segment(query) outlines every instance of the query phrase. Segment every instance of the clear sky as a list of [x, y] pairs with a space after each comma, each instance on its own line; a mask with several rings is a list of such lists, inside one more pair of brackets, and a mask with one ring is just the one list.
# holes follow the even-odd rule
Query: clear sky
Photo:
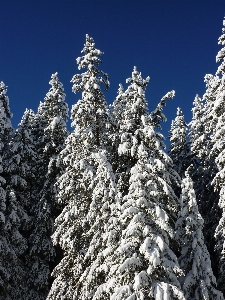
[[43, 100], [50, 87], [49, 82], [52, 73], [58, 72], [59, 79], [63, 83], [69, 108], [80, 99], [81, 95], [72, 93], [72, 85], [70, 81], [73, 75], [80, 72], [77, 68], [76, 59], [79, 56], [85, 42], [85, 33], [94, 38], [97, 48], [104, 52], [102, 59], [101, 69], [109, 75], [111, 86], [105, 94], [107, 102], [111, 103], [116, 98], [119, 82], [127, 88], [126, 79], [130, 76], [135, 65], [145, 78], [149, 75], [151, 79], [146, 93], [150, 111], [155, 109], [162, 96], [173, 89], [177, 92], [174, 100], [168, 102], [164, 112], [168, 120], [163, 127], [163, 132], [166, 136], [172, 120], [176, 114], [176, 107], [180, 106], [188, 123], [191, 119], [191, 110], [194, 97], [198, 93], [201, 97], [205, 90], [204, 76], [208, 73], [215, 73], [217, 66], [215, 59], [217, 52], [221, 48], [218, 44], [218, 38], [221, 34], [222, 22], [225, 15], [225, 0], [53, 0], [0, 0], [1, 13], [0, 22], [0, 79], [7, 85], [11, 111], [14, 115], [12, 121], [14, 128], [18, 124], [26, 108], [32, 108], [36, 113], [39, 102]]

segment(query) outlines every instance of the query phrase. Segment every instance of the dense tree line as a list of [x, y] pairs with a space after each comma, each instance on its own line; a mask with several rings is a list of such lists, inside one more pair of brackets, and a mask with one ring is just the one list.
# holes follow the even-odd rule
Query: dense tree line
[[57, 73], [53, 74], [50, 81], [51, 88], [35, 113], [31, 110], [26, 110], [17, 129], [12, 128], [7, 88], [4, 83], [0, 82], [0, 300], [43, 300], [75, 300], [122, 300], [210, 299], [224, 300], [225, 291], [225, 74], [225, 19], [223, 33], [218, 41], [223, 46], [216, 58], [219, 66], [215, 75], [207, 74], [205, 78], [206, 90], [202, 97], [196, 96], [193, 103], [193, 118], [188, 125], [180, 108], [169, 132], [170, 145], [168, 154], [165, 149], [164, 137], [160, 131], [162, 122], [166, 121], [163, 109], [168, 99], [172, 99], [176, 93], [172, 90], [162, 97], [154, 111], [149, 112], [145, 94], [150, 78], [144, 79], [135, 66], [125, 88], [120, 83], [117, 97], [111, 106], [107, 105], [101, 86], [107, 90], [110, 86], [108, 75], [99, 69], [102, 52], [96, 48], [93, 38], [86, 35], [86, 42], [82, 51], [83, 55], [77, 59], [79, 74], [75, 74], [72, 79], [74, 93], [81, 92], [81, 99], [72, 106], [71, 115], [73, 131], [67, 131], [68, 110], [64, 90]]

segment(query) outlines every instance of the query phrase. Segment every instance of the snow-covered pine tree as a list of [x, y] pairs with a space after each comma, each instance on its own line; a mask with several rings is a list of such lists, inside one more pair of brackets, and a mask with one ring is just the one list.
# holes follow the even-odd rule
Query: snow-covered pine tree
[[[5, 263], [8, 264], [8, 273], [9, 279], [3, 289], [3, 297], [1, 298], [2, 289], [0, 292], [0, 299], [8, 299], [6, 300], [15, 299], [24, 299], [27, 292], [26, 278], [27, 270], [23, 258], [26, 252], [27, 248], [27, 239], [21, 234], [22, 230], [22, 225], [28, 218], [23, 206], [19, 203], [19, 199], [16, 197], [15, 190], [11, 187], [7, 185], [6, 194], [7, 201], [6, 216], [5, 229], [7, 233], [9, 244], [9, 248], [10, 254], [7, 258], [3, 255], [2, 259], [6, 259]], [[4, 293], [4, 288], [7, 290]]]
[[[0, 81], [0, 134], [0, 173], [3, 173], [3, 168], [2, 155], [3, 157], [6, 142], [8, 139], [8, 128], [12, 129], [11, 128], [11, 123], [9, 123], [9, 118], [11, 118], [11, 113], [7, 115], [7, 113], [5, 109], [6, 100], [8, 100], [8, 98], [6, 95], [7, 89], [4, 83]], [[1, 184], [0, 193], [1, 196], [0, 201], [0, 211], [1, 229], [1, 231], [4, 226], [5, 220], [5, 210], [6, 206], [5, 191], [5, 183], [6, 183], [5, 179], [4, 179], [1, 174], [0, 181], [0, 186]]]
[[0, 170], [1, 174], [0, 181], [1, 186], [0, 189], [0, 247], [1, 252], [0, 259], [0, 299], [22, 299], [25, 291], [25, 287], [24, 283], [25, 277], [25, 272], [24, 265], [20, 257], [26, 250], [27, 246], [26, 241], [19, 232], [23, 218], [27, 216], [24, 211], [23, 206], [19, 203], [11, 184], [11, 168], [8, 163], [7, 159], [10, 152], [9, 142], [13, 131], [10, 118], [11, 119], [12, 115], [10, 111], [8, 97], [6, 96], [7, 88], [3, 82], [0, 82], [0, 151], [1, 166]]
[[52, 75], [49, 83], [51, 87], [45, 98], [43, 103], [40, 104], [36, 120], [42, 120], [44, 126], [41, 132], [42, 134], [40, 141], [36, 141], [38, 149], [38, 163], [36, 167], [42, 164], [41, 169], [36, 169], [37, 172], [41, 170], [46, 173], [41, 173], [39, 177], [39, 182], [40, 186], [37, 187], [39, 192], [38, 197], [34, 203], [32, 210], [33, 216], [33, 227], [32, 232], [29, 238], [29, 275], [28, 282], [29, 286], [28, 299], [46, 299], [51, 286], [51, 280], [50, 275], [55, 263], [56, 257], [56, 252], [51, 240], [51, 236], [54, 230], [54, 222], [56, 218], [62, 210], [56, 201], [57, 189], [55, 185], [57, 178], [62, 172], [62, 165], [58, 161], [58, 155], [64, 147], [65, 140], [68, 135], [66, 124], [68, 117], [68, 106], [65, 100], [65, 96], [63, 86], [58, 78], [57, 73]]
[[[92, 232], [93, 237], [87, 252], [85, 259], [91, 261], [90, 267], [86, 269], [80, 280], [80, 286], [78, 290], [82, 291], [80, 294], [94, 295], [99, 286], [104, 285], [106, 275], [108, 270], [107, 266], [104, 262], [105, 258], [105, 253], [112, 253], [118, 246], [118, 241], [121, 235], [121, 230], [118, 219], [120, 208], [120, 202], [122, 194], [128, 193], [128, 187], [131, 167], [135, 164], [136, 160], [131, 154], [128, 148], [132, 148], [135, 142], [134, 135], [136, 130], [140, 127], [142, 115], [147, 115], [147, 104], [144, 93], [149, 80], [149, 77], [144, 81], [135, 66], [131, 77], [126, 80], [131, 83], [125, 93], [121, 84], [119, 87], [118, 95], [112, 106], [112, 126], [114, 130], [110, 136], [113, 146], [113, 150], [110, 154], [113, 158], [112, 165], [117, 175], [117, 181], [120, 191], [118, 193], [115, 184], [114, 174], [105, 154], [97, 155], [99, 165], [95, 179], [99, 176], [107, 178], [106, 182], [101, 182], [97, 184], [93, 192], [93, 197], [88, 216], [92, 220], [90, 232]], [[104, 226], [100, 227], [97, 234], [93, 235], [93, 230], [97, 225], [95, 219], [99, 220]], [[96, 193], [100, 187], [102, 190], [102, 197], [96, 197]], [[96, 202], [98, 202], [100, 207], [99, 212], [96, 211]], [[104, 251], [99, 251], [99, 249], [104, 249]], [[92, 213], [95, 209], [95, 215]], [[123, 148], [124, 151], [119, 151]], [[108, 295], [105, 296], [108, 300]]]
[[84, 261], [84, 257], [91, 241], [91, 237], [87, 233], [90, 228], [90, 224], [87, 218], [87, 214], [92, 200], [93, 192], [96, 182], [94, 178], [98, 165], [94, 157], [94, 153], [98, 154], [102, 150], [107, 150], [110, 146], [109, 136], [110, 130], [110, 122], [109, 111], [103, 94], [100, 88], [102, 82], [108, 89], [109, 83], [107, 74], [97, 68], [101, 62], [100, 57], [103, 53], [95, 47], [94, 39], [86, 35], [86, 42], [82, 51], [85, 55], [77, 58], [78, 69], [88, 69], [81, 74], [74, 75], [72, 79], [74, 93], [82, 91], [82, 100], [79, 100], [72, 108], [71, 120], [73, 120], [72, 124], [75, 128], [73, 132], [67, 138], [65, 144], [65, 149], [61, 152], [60, 157], [64, 164], [65, 170], [56, 183], [59, 188], [58, 199], [59, 203], [63, 203], [65, 207], [62, 212], [57, 218], [55, 222], [56, 229], [52, 237], [54, 245], [59, 244], [64, 253], [64, 257], [55, 269], [52, 274], [55, 278], [47, 299], [63, 299], [61, 298], [74, 299], [78, 281], [84, 270], [86, 269], [88, 262]]
[[189, 125], [190, 127], [190, 132], [189, 134], [191, 146], [191, 152], [193, 155], [193, 161], [190, 163], [195, 163], [197, 164], [199, 159], [201, 158], [205, 158], [207, 149], [205, 149], [205, 146], [203, 142], [205, 139], [206, 132], [205, 127], [205, 108], [204, 101], [198, 96], [200, 95], [196, 95], [193, 103], [192, 114], [192, 120]]
[[121, 84], [119, 87], [118, 95], [112, 106], [112, 115], [117, 129], [115, 135], [114, 151], [119, 154], [116, 158], [116, 165], [114, 161], [114, 163], [117, 180], [118, 190], [124, 195], [128, 193], [130, 170], [135, 164], [137, 160], [133, 153], [135, 149], [138, 142], [135, 136], [136, 129], [139, 129], [142, 123], [141, 118], [142, 115], [147, 115], [148, 113], [147, 102], [145, 98], [145, 91], [150, 79], [150, 77], [143, 79], [141, 75], [138, 71], [136, 67], [134, 67], [131, 77], [125, 81], [130, 84], [125, 92]]
[[225, 18], [223, 24], [222, 34], [219, 39], [219, 42], [223, 47], [218, 53], [216, 57], [216, 61], [220, 63], [216, 73], [217, 79], [216, 92], [216, 99], [215, 99], [212, 111], [213, 124], [215, 124], [213, 130], [212, 137], [213, 147], [211, 153], [211, 157], [215, 158], [215, 161], [218, 168], [218, 172], [215, 177], [213, 181], [215, 188], [220, 194], [218, 206], [222, 211], [222, 215], [218, 223], [218, 225], [215, 231], [216, 244], [215, 248], [218, 260], [218, 285], [225, 295], [225, 199], [224, 186], [225, 182], [224, 178], [225, 166], [225, 144], [224, 137], [225, 127], [224, 123], [225, 117], [225, 110], [224, 106], [225, 102], [225, 40]]
[[[91, 267], [88, 279], [90, 280], [92, 274], [96, 279], [96, 273], [103, 273], [105, 278], [105, 282], [99, 285], [95, 293], [90, 295], [95, 300], [109, 299], [114, 300], [131, 299], [135, 300], [140, 299], [184, 299], [178, 279], [182, 274], [178, 264], [176, 256], [170, 248], [171, 241], [173, 238], [173, 228], [178, 208], [178, 200], [170, 186], [172, 181], [176, 181], [179, 177], [176, 172], [172, 169], [172, 161], [162, 149], [163, 142], [162, 140], [163, 136], [155, 131], [155, 127], [160, 127], [160, 122], [166, 118], [162, 112], [162, 108], [165, 104], [167, 98], [173, 97], [174, 91], [163, 97], [156, 110], [149, 115], [145, 113], [142, 116], [136, 116], [137, 120], [132, 120], [135, 123], [140, 117], [141, 123], [134, 133], [134, 137], [138, 143], [131, 144], [131, 155], [135, 157], [136, 161], [135, 165], [131, 168], [128, 194], [124, 196], [117, 214], [113, 215], [105, 226], [105, 247]], [[122, 148], [124, 152], [128, 150], [130, 145], [125, 142]], [[143, 99], [145, 99], [144, 91], [142, 92]], [[116, 213], [116, 208], [111, 210]], [[119, 233], [121, 237], [117, 238]], [[138, 110], [138, 102], [136, 109]], [[142, 105], [141, 100], [139, 104]]]
[[0, 179], [0, 243], [1, 247], [0, 266], [0, 295], [3, 300], [3, 297], [7, 298], [7, 294], [9, 286], [9, 282], [11, 275], [10, 264], [11, 266], [11, 260], [13, 256], [12, 250], [8, 239], [7, 232], [5, 229], [6, 209], [6, 190], [5, 192], [6, 185], [6, 181], [4, 177], [3, 168], [3, 156], [5, 149], [6, 144], [8, 140], [9, 133], [11, 132], [11, 120], [10, 122], [11, 115], [10, 111], [8, 107], [9, 101], [8, 97], [6, 96], [7, 88], [3, 82], [0, 82], [0, 174], [1, 172]]
[[174, 168], [177, 172], [181, 178], [183, 178], [185, 171], [189, 165], [190, 163], [190, 148], [189, 146], [187, 133], [188, 127], [184, 119], [184, 116], [180, 108], [178, 106], [177, 110], [177, 114], [176, 118], [172, 121], [171, 128], [170, 133], [169, 131], [170, 147], [168, 153], [168, 154], [173, 161], [174, 167]]
[[119, 204], [119, 196], [116, 185], [114, 172], [107, 156], [109, 155], [106, 150], [102, 150], [97, 153], [94, 153], [93, 156], [98, 165], [96, 172], [96, 174], [93, 179], [95, 187], [93, 188], [92, 199], [87, 217], [90, 228], [86, 234], [90, 240], [89, 246], [85, 255], [84, 260], [86, 268], [78, 280], [76, 292], [76, 299], [88, 299], [93, 297], [96, 290], [99, 286], [105, 282], [105, 275], [107, 274], [108, 268], [106, 264], [104, 264], [104, 252], [108, 245], [112, 244], [112, 240], [119, 239], [121, 232], [118, 231], [115, 223], [117, 220]]
[[8, 219], [6, 227], [10, 229], [11, 234], [11, 245], [16, 255], [21, 259], [16, 266], [15, 262], [13, 268], [14, 272], [13, 277], [15, 281], [15, 287], [11, 294], [11, 299], [28, 299], [26, 296], [28, 291], [27, 284], [27, 277], [28, 271], [26, 267], [27, 253], [27, 238], [29, 235], [30, 226], [32, 222], [29, 216], [31, 190], [34, 182], [33, 166], [36, 158], [34, 149], [34, 145], [31, 136], [31, 125], [34, 115], [33, 111], [26, 110], [17, 130], [16, 130], [9, 143], [8, 150], [5, 156], [4, 165], [7, 178], [8, 204]]
[[211, 150], [213, 144], [211, 140], [212, 122], [211, 113], [214, 94], [214, 87], [215, 82], [213, 77], [209, 75], [205, 76], [206, 90], [202, 100], [197, 94], [193, 103], [194, 106], [192, 110], [193, 114], [192, 120], [189, 125], [191, 129], [189, 133], [191, 150], [191, 159], [190, 164], [192, 164], [191, 171], [191, 175], [194, 185], [199, 211], [204, 220], [203, 232], [206, 244], [210, 254], [213, 269], [216, 276], [216, 261], [214, 249], [215, 241], [214, 236], [214, 232], [219, 220], [218, 201], [218, 192], [215, 192], [211, 183], [217, 171], [217, 168], [214, 159], [211, 154]]
[[124, 161], [120, 157], [118, 152], [118, 148], [121, 141], [120, 122], [123, 118], [126, 110], [126, 100], [124, 90], [122, 84], [119, 84], [119, 88], [117, 94], [118, 94], [112, 105], [109, 105], [110, 110], [111, 124], [112, 122], [111, 134], [110, 138], [112, 146], [111, 152], [112, 160], [111, 159], [112, 166], [114, 171], [118, 173], [118, 177], [117, 181], [118, 181], [122, 174], [127, 175], [126, 173], [121, 173], [121, 169], [119, 174], [119, 170], [121, 168], [125, 168], [124, 165], [125, 165]]
[[181, 248], [181, 255], [179, 258], [179, 263], [185, 274], [181, 281], [183, 291], [187, 300], [192, 299], [203, 299], [207, 300], [216, 299], [220, 300], [224, 299], [222, 293], [216, 289], [216, 280], [211, 267], [211, 262], [208, 250], [204, 242], [204, 239], [202, 231], [204, 222], [199, 212], [192, 180], [191, 179], [187, 170], [185, 173], [185, 177], [182, 181], [182, 192], [180, 198], [180, 203], [181, 207], [176, 224], [176, 238]]
[[[5, 156], [6, 171], [9, 178], [9, 185], [14, 188], [16, 196], [19, 202], [24, 208], [28, 212], [30, 209], [31, 204], [30, 201], [32, 186], [34, 185], [35, 177], [33, 168], [35, 164], [36, 160], [36, 155], [34, 143], [32, 139], [32, 128], [34, 117], [34, 111], [26, 109], [22, 118], [18, 126], [9, 142], [8, 152]], [[29, 220], [24, 220], [26, 224], [24, 228], [27, 228]]]

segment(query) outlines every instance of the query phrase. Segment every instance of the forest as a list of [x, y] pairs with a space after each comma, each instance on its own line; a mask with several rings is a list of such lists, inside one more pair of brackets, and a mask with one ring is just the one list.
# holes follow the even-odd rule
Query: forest
[[[172, 122], [169, 134], [170, 144], [167, 152], [165, 148], [165, 138], [161, 132], [162, 124], [166, 119], [163, 110], [168, 100], [174, 97], [176, 91], [169, 91], [159, 102], [154, 111], [149, 112], [145, 93], [151, 77], [143, 78], [140, 71], [134, 66], [126, 88], [119, 84], [118, 93], [112, 105], [107, 104], [103, 91], [110, 86], [108, 75], [100, 69], [102, 52], [95, 47], [94, 39], [87, 34], [81, 57], [77, 58], [78, 72], [71, 80], [73, 93], [81, 93], [81, 99], [73, 105], [70, 115], [63, 87], [56, 73], [51, 76], [50, 89], [36, 111], [26, 109], [17, 129], [12, 128], [10, 105], [5, 83], [0, 81], [0, 300], [155, 300], [185, 299], [190, 300], [224, 300], [225, 292], [225, 82], [225, 19], [219, 41], [221, 48], [216, 57], [218, 65], [216, 73], [205, 75], [205, 92], [202, 96], [196, 95], [193, 103], [191, 123], [187, 124], [181, 109], [177, 107], [177, 116]], [[72, 120], [73, 132], [67, 130], [68, 117]]]

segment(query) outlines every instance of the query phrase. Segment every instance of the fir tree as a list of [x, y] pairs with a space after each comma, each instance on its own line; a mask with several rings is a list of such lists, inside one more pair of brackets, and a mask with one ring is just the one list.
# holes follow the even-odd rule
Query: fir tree
[[[119, 168], [124, 168], [125, 163], [118, 153], [118, 148], [121, 141], [121, 135], [120, 122], [123, 120], [126, 109], [126, 99], [124, 91], [122, 84], [119, 84], [119, 88], [117, 94], [118, 94], [112, 105], [110, 105], [109, 104], [111, 121], [112, 125], [110, 138], [112, 145], [111, 153], [112, 157], [111, 163], [112, 163], [113, 170], [118, 173], [117, 176], [118, 177], [117, 182], [122, 174], [119, 172]], [[121, 167], [118, 166], [121, 165]]]
[[[218, 205], [222, 212], [222, 216], [217, 213], [217, 227], [215, 231], [215, 235], [216, 243], [215, 248], [218, 260], [218, 285], [221, 290], [225, 293], [225, 236], [224, 229], [225, 219], [224, 184], [224, 169], [225, 155], [224, 133], [225, 127], [224, 128], [225, 111], [224, 106], [225, 98], [224, 94], [225, 88], [225, 48], [223, 47], [218, 53], [216, 57], [216, 61], [221, 63], [218, 67], [214, 81], [217, 84], [214, 84], [214, 101], [211, 113], [213, 126], [211, 138], [213, 143], [213, 146], [211, 151], [210, 156], [215, 159], [215, 162], [218, 168], [218, 172], [215, 176], [213, 183], [217, 192], [219, 192], [220, 197], [219, 198]], [[225, 35], [225, 28], [223, 28], [222, 31], [223, 32], [219, 39], [219, 43], [224, 47]], [[225, 19], [223, 22], [223, 26], [225, 26]], [[218, 221], [218, 214], [220, 218]]]
[[[137, 115], [133, 123], [137, 122], [140, 116], [141, 123], [133, 134], [137, 142], [132, 150], [132, 155], [136, 158], [136, 162], [130, 171], [129, 190], [122, 200], [118, 194], [119, 206], [115, 203], [111, 210], [111, 217], [105, 227], [105, 246], [92, 266], [87, 277], [90, 281], [92, 275], [95, 279], [97, 274], [104, 274], [105, 282], [97, 286], [96, 282], [91, 294], [92, 299], [148, 299], [172, 297], [176, 299], [184, 299], [177, 277], [181, 276], [182, 272], [179, 268], [176, 256], [170, 248], [173, 237], [173, 226], [177, 209], [177, 199], [170, 186], [172, 181], [177, 181], [179, 177], [172, 169], [172, 161], [162, 149], [163, 141], [163, 136], [155, 131], [155, 127], [160, 127], [160, 122], [165, 119], [162, 110], [167, 98], [173, 97], [174, 93], [168, 93], [161, 101], [156, 110], [149, 115]], [[123, 148], [124, 152], [129, 149], [129, 144], [125, 143]], [[139, 101], [140, 107], [143, 102]]]
[[26, 290], [24, 284], [26, 271], [20, 256], [26, 251], [27, 247], [26, 239], [21, 234], [19, 230], [22, 222], [27, 217], [22, 204], [18, 200], [15, 194], [13, 182], [14, 178], [10, 178], [14, 170], [14, 166], [18, 164], [18, 158], [14, 163], [10, 165], [8, 159], [10, 152], [9, 142], [13, 131], [10, 119], [12, 115], [9, 108], [9, 100], [6, 95], [7, 89], [3, 82], [0, 83], [0, 122], [1, 126], [0, 135], [0, 148], [1, 166], [0, 170], [2, 174], [0, 178], [1, 185], [0, 190], [1, 197], [0, 198], [0, 245], [1, 252], [0, 265], [0, 299], [22, 299]]
[[190, 151], [187, 134], [188, 127], [184, 119], [184, 116], [180, 108], [178, 106], [177, 111], [177, 115], [174, 121], [172, 121], [170, 133], [169, 131], [170, 144], [171, 143], [168, 153], [169, 155], [172, 159], [174, 164], [174, 168], [177, 172], [181, 178], [183, 178], [185, 171], [189, 165], [190, 161]]
[[182, 191], [180, 199], [181, 211], [179, 212], [178, 219], [176, 223], [176, 238], [181, 248], [181, 255], [179, 258], [180, 265], [186, 275], [181, 281], [183, 290], [185, 295], [185, 299], [224, 299], [222, 293], [216, 289], [216, 279], [212, 271], [210, 257], [206, 245], [205, 245], [202, 231], [204, 222], [199, 212], [194, 189], [193, 188], [193, 183], [187, 171], [185, 173], [185, 177], [182, 182]]
[[58, 164], [57, 159], [58, 155], [64, 146], [64, 142], [67, 136], [66, 122], [68, 117], [68, 107], [65, 101], [65, 96], [63, 86], [56, 73], [51, 76], [50, 82], [51, 87], [44, 100], [39, 107], [37, 119], [43, 120], [44, 127], [42, 131], [43, 135], [37, 144], [38, 148], [38, 166], [44, 164], [40, 170], [46, 173], [40, 173], [39, 180], [40, 186], [38, 188], [42, 187], [32, 209], [34, 220], [33, 229], [29, 239], [29, 257], [30, 277], [28, 281], [30, 285], [29, 296], [30, 299], [46, 299], [48, 293], [50, 289], [51, 282], [50, 275], [53, 268], [56, 257], [56, 253], [51, 240], [51, 236], [54, 230], [54, 221], [61, 211], [61, 207], [57, 204], [56, 199], [57, 189], [55, 185], [57, 178], [62, 171], [61, 165]]
[[5, 146], [6, 148], [8, 143], [8, 142], [13, 132], [13, 129], [11, 123], [12, 114], [10, 111], [9, 104], [9, 100], [8, 96], [6, 96], [7, 91], [7, 87], [5, 86], [4, 82], [1, 81], [0, 84], [0, 98], [1, 122], [1, 132], [0, 130], [1, 136], [1, 145], [2, 143], [1, 150], [3, 151]]
[[[118, 233], [115, 227], [116, 223], [112, 224], [112, 220], [116, 220], [114, 213], [119, 204], [119, 197], [117, 190], [115, 179], [115, 175], [110, 164], [106, 150], [102, 150], [97, 153], [94, 153], [93, 156], [97, 163], [97, 168], [96, 173], [93, 179], [95, 187], [93, 188], [92, 199], [87, 216], [90, 228], [86, 234], [90, 240], [89, 246], [85, 255], [84, 260], [86, 267], [77, 284], [76, 294], [76, 299], [92, 298], [96, 290], [105, 280], [105, 275], [107, 271], [107, 266], [104, 262], [104, 256], [102, 252], [103, 249], [107, 248], [110, 239], [118, 238]], [[108, 228], [111, 224], [111, 229]]]
[[215, 229], [218, 223], [219, 216], [218, 205], [218, 193], [214, 191], [214, 188], [211, 183], [217, 171], [217, 167], [211, 153], [213, 142], [212, 144], [211, 137], [212, 125], [211, 112], [214, 94], [212, 86], [215, 84], [214, 79], [210, 76], [206, 76], [205, 80], [207, 83], [207, 88], [202, 100], [197, 94], [195, 98], [193, 110], [193, 117], [190, 126], [190, 130], [191, 160], [190, 165], [192, 162], [191, 174], [194, 184], [199, 211], [204, 220], [203, 234], [204, 234], [205, 241], [211, 257], [212, 266], [216, 276], [216, 267], [214, 247], [215, 243], [214, 234]]
[[137, 146], [138, 142], [135, 136], [135, 132], [139, 129], [142, 123], [141, 118], [143, 116], [147, 116], [148, 112], [147, 103], [145, 96], [145, 91], [150, 79], [150, 77], [143, 79], [140, 72], [138, 72], [137, 67], [134, 67], [131, 77], [125, 81], [130, 84], [125, 92], [121, 84], [120, 86], [117, 97], [112, 106], [112, 114], [116, 124], [117, 129], [115, 136], [115, 147], [114, 152], [118, 153], [115, 169], [117, 179], [117, 183], [119, 191], [124, 195], [128, 193], [129, 180], [131, 168], [135, 165], [136, 161], [134, 154], [135, 150]]
[[[175, 195], [170, 189], [165, 180], [167, 175], [163, 178], [159, 176], [158, 170], [166, 168], [160, 160], [152, 157], [148, 159], [148, 154], [144, 146], [140, 145], [138, 149], [139, 160], [131, 170], [130, 186], [128, 195], [124, 197], [119, 220], [123, 230], [119, 246], [113, 254], [111, 258], [107, 258], [105, 265], [108, 266], [108, 259], [111, 263], [111, 267], [109, 270], [108, 279], [102, 291], [110, 293], [110, 299], [126, 299], [129, 297], [135, 299], [152, 299], [160, 296], [164, 299], [168, 296], [177, 299], [183, 299], [179, 283], [177, 279], [182, 273], [180, 269], [175, 255], [170, 248], [170, 241], [173, 235], [173, 230], [170, 225], [171, 220], [167, 212], [167, 196], [172, 203], [170, 208], [174, 210], [175, 202], [173, 198]], [[102, 299], [101, 294], [95, 299]], [[166, 188], [169, 194], [164, 195]]]
[[70, 134], [66, 140], [65, 149], [60, 153], [60, 158], [64, 165], [65, 171], [57, 182], [59, 188], [58, 199], [59, 203], [63, 203], [65, 207], [62, 212], [55, 221], [56, 229], [52, 237], [54, 245], [59, 244], [64, 253], [64, 257], [52, 273], [55, 278], [48, 299], [60, 299], [64, 297], [69, 299], [73, 298], [77, 287], [77, 283], [82, 273], [87, 267], [84, 258], [86, 252], [90, 244], [91, 238], [87, 233], [91, 225], [86, 217], [90, 207], [93, 191], [96, 181], [93, 180], [97, 169], [97, 164], [94, 159], [93, 153], [97, 153], [101, 150], [107, 150], [110, 146], [109, 138], [110, 130], [110, 122], [109, 113], [105, 99], [100, 87], [101, 83], [105, 84], [107, 89], [109, 85], [108, 76], [103, 72], [97, 68], [101, 61], [99, 57], [103, 54], [101, 51], [95, 48], [94, 40], [86, 34], [86, 42], [82, 52], [85, 54], [77, 59], [78, 69], [88, 69], [84, 73], [74, 75], [72, 79], [74, 93], [82, 91], [82, 99], [73, 105], [71, 117], [73, 121], [72, 124], [75, 128], [74, 132]]
[[14, 256], [11, 250], [11, 246], [8, 239], [7, 232], [5, 229], [6, 211], [6, 181], [4, 177], [3, 168], [3, 162], [2, 158], [4, 153], [6, 142], [8, 139], [9, 129], [11, 129], [11, 124], [10, 120], [11, 114], [7, 111], [8, 103], [8, 98], [6, 95], [7, 89], [4, 83], [0, 81], [0, 174], [1, 172], [0, 181], [0, 243], [1, 247], [0, 268], [0, 295], [3, 300], [3, 297], [7, 298], [7, 292], [11, 273], [10, 269], [11, 259]]
[[[7, 115], [5, 111], [5, 104], [7, 99], [8, 99], [6, 95], [7, 89], [4, 83], [0, 81], [0, 132], [0, 172], [2, 175], [3, 171], [3, 164], [2, 157], [4, 153], [5, 145], [6, 141], [8, 138], [7, 130], [8, 131], [9, 124], [8, 118], [12, 117]], [[5, 183], [6, 183], [5, 179], [4, 179], [1, 174], [0, 181], [1, 186], [0, 189], [1, 200], [0, 205], [0, 211], [1, 229], [1, 231], [4, 226], [5, 220], [6, 198], [5, 200]]]
[[[17, 284], [16, 282], [17, 290], [13, 292], [15, 299], [26, 299], [25, 295], [28, 295], [27, 282], [27, 277], [28, 271], [26, 267], [27, 255], [27, 237], [28, 237], [32, 219], [29, 214], [30, 210], [30, 199], [33, 181], [34, 181], [33, 167], [36, 158], [34, 149], [34, 145], [31, 136], [31, 123], [34, 115], [32, 111], [26, 110], [17, 130], [15, 132], [9, 143], [7, 154], [5, 156], [5, 169], [7, 174], [8, 182], [7, 191], [8, 189], [9, 205], [8, 203], [9, 217], [7, 226], [11, 231], [12, 246], [20, 259], [18, 270], [18, 274], [14, 274], [14, 278], [19, 277]], [[16, 271], [16, 267], [15, 265], [14, 271]]]
[[[26, 110], [23, 115], [22, 119], [9, 142], [8, 152], [5, 156], [6, 160], [6, 168], [9, 179], [9, 183], [15, 190], [16, 196], [18, 197], [18, 201], [22, 204], [25, 210], [29, 211], [31, 205], [30, 200], [32, 187], [34, 180], [34, 173], [33, 167], [36, 161], [36, 157], [35, 146], [32, 137], [32, 127], [34, 116], [34, 112], [31, 110]], [[29, 222], [27, 219], [26, 223]]]

